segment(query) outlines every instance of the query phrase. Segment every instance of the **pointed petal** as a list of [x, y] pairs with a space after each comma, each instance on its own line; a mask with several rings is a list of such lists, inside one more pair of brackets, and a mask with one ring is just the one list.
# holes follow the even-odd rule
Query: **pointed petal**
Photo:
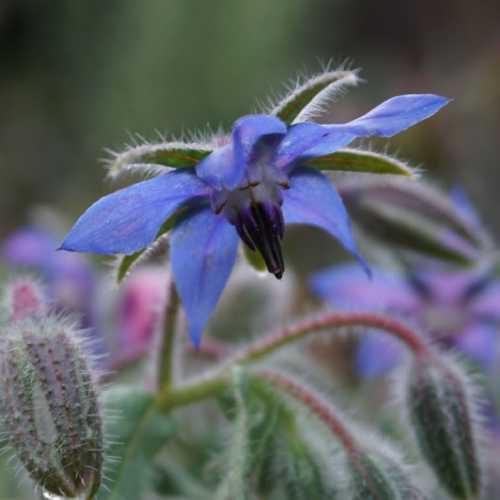
[[278, 139], [286, 134], [287, 129], [285, 124], [275, 117], [266, 115], [248, 115], [237, 120], [233, 127], [232, 136], [232, 143], [214, 152], [200, 163], [197, 168], [197, 174], [216, 189], [225, 188], [229, 190], [235, 189], [240, 183], [245, 175], [246, 169], [256, 151], [256, 149], [263, 140], [271, 140], [275, 137]]
[[419, 299], [403, 278], [393, 273], [386, 272], [380, 269], [372, 269], [373, 280], [368, 280], [365, 274], [356, 265], [348, 264], [332, 267], [314, 274], [310, 280], [310, 285], [313, 292], [334, 306], [363, 307], [380, 310], [388, 310], [402, 314], [415, 311], [419, 304]]
[[275, 162], [277, 168], [289, 171], [296, 165], [299, 160], [323, 156], [333, 153], [340, 148], [346, 146], [356, 138], [356, 135], [342, 129], [339, 129], [336, 134], [322, 125], [311, 123], [300, 123], [290, 127], [288, 132], [280, 144], [276, 153]]
[[294, 170], [290, 178], [290, 188], [283, 192], [283, 213], [286, 224], [299, 223], [318, 227], [326, 231], [340, 241], [343, 246], [356, 257], [365, 270], [369, 273], [367, 265], [358, 253], [352, 233], [348, 214], [340, 197], [330, 180], [322, 174], [312, 168], [302, 167]]
[[429, 94], [408, 94], [394, 97], [384, 102], [364, 115], [349, 123], [343, 126], [349, 129], [358, 136], [375, 136], [390, 137], [420, 122], [436, 113], [441, 108], [448, 103], [450, 99], [440, 96]]
[[456, 338], [455, 345], [458, 349], [466, 354], [475, 361], [480, 364], [483, 369], [488, 369], [494, 365], [497, 357], [497, 349], [499, 332], [497, 328], [491, 325], [477, 323], [466, 329], [466, 331]]
[[433, 115], [450, 100], [446, 98], [428, 94], [415, 94], [399, 96], [389, 99], [358, 119], [345, 124], [323, 125], [308, 123], [302, 123], [292, 126], [279, 148], [276, 157], [276, 163], [279, 168], [291, 169], [298, 161], [332, 154], [342, 147], [346, 146], [356, 138], [374, 136], [390, 137]]
[[215, 189], [219, 190], [223, 189], [226, 185], [232, 185], [241, 176], [241, 172], [237, 169], [241, 162], [236, 162], [233, 145], [234, 144], [230, 143], [214, 151], [197, 165], [196, 170], [197, 176], [203, 180]]
[[357, 373], [362, 377], [367, 378], [372, 378], [384, 375], [396, 366], [405, 354], [404, 349], [397, 340], [384, 336], [377, 332], [373, 332], [361, 338], [356, 355], [355, 364]]
[[193, 198], [207, 196], [208, 186], [196, 177], [192, 169], [180, 171], [176, 171], [141, 182], [103, 197], [91, 206], [78, 220], [61, 245], [61, 249], [72, 251], [89, 252], [107, 255], [119, 253], [130, 254], [147, 246], [154, 240], [163, 222], [186, 201]]
[[215, 214], [209, 209], [204, 209], [190, 213], [171, 232], [171, 255], [172, 267], [177, 288], [188, 319], [190, 337], [195, 345], [199, 345], [204, 328], [217, 303], [229, 277], [235, 261], [239, 239], [234, 227], [228, 223], [224, 216]]

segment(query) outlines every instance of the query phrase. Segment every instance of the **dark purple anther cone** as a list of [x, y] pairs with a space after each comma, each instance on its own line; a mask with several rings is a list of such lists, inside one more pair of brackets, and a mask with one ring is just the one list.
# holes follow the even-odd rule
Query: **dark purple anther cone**
[[279, 279], [283, 276], [284, 270], [284, 264], [281, 247], [281, 242], [284, 232], [284, 224], [281, 209], [278, 205], [269, 203], [256, 203], [254, 202], [239, 213], [235, 226], [241, 239], [251, 250], [259, 252], [263, 258], [269, 272], [273, 274]]

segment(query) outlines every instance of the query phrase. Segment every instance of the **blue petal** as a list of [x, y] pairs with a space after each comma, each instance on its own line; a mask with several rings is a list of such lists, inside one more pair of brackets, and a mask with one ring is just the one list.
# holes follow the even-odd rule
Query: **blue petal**
[[390, 137], [410, 127], [434, 114], [450, 100], [446, 98], [428, 94], [416, 94], [399, 96], [389, 99], [358, 119], [345, 124], [323, 125], [308, 123], [299, 124], [292, 126], [280, 145], [275, 160], [278, 168], [290, 170], [301, 160], [332, 154], [340, 148], [346, 146], [356, 138], [361, 137], [377, 136]]
[[389, 272], [376, 268], [371, 268], [373, 278], [370, 282], [357, 266], [349, 264], [335, 266], [313, 274], [309, 281], [312, 291], [324, 300], [328, 301], [331, 305], [336, 306], [377, 309], [404, 314], [414, 314], [419, 309], [420, 303], [419, 297], [403, 278], [394, 273]]
[[368, 378], [372, 378], [384, 375], [396, 366], [405, 353], [404, 349], [398, 341], [377, 332], [373, 332], [360, 339], [360, 342], [356, 354], [355, 363], [356, 371], [361, 377]]
[[61, 249], [72, 251], [89, 252], [107, 255], [119, 253], [130, 254], [147, 246], [154, 240], [161, 226], [170, 215], [184, 203], [191, 198], [208, 195], [208, 186], [196, 177], [192, 169], [176, 171], [141, 182], [103, 197], [91, 206], [78, 220], [61, 245]]
[[221, 190], [228, 184], [233, 184], [238, 179], [241, 174], [237, 168], [240, 163], [235, 161], [233, 144], [231, 143], [213, 151], [212, 153], [199, 162], [196, 168], [197, 176], [205, 181], [212, 187], [217, 190]]
[[197, 167], [197, 174], [216, 189], [223, 189], [234, 190], [242, 181], [249, 163], [256, 149], [263, 139], [279, 138], [286, 134], [287, 128], [285, 124], [276, 117], [265, 115], [249, 115], [241, 118], [234, 123], [232, 134], [232, 143], [214, 152], [199, 163]]
[[367, 113], [343, 126], [344, 127], [358, 136], [375, 136], [390, 137], [410, 127], [431, 116], [451, 100], [447, 98], [430, 94], [408, 94], [394, 97], [384, 102]]
[[477, 227], [481, 227], [481, 223], [480, 218], [468, 195], [462, 187], [456, 184], [450, 191], [450, 198], [452, 202], [455, 206], [463, 215], [470, 223]]
[[355, 256], [366, 272], [370, 275], [368, 267], [363, 259], [359, 256], [352, 233], [348, 214], [340, 197], [330, 180], [315, 169], [305, 167], [301, 167], [294, 170], [290, 178], [290, 188], [283, 192], [284, 201], [282, 209], [286, 224], [299, 223], [318, 227], [326, 231], [339, 240], [345, 248]]
[[190, 336], [194, 344], [198, 346], [205, 326], [216, 305], [225, 286], [234, 264], [239, 240], [235, 228], [227, 222], [224, 216], [215, 214], [209, 209], [204, 209], [192, 213], [184, 219], [171, 231], [171, 262], [176, 285], [188, 318]]
[[333, 133], [324, 126], [318, 124], [308, 123], [300, 123], [290, 127], [289, 131], [280, 144], [275, 157], [275, 163], [277, 168], [289, 170], [294, 166], [297, 160], [330, 154], [334, 152], [338, 149], [347, 145], [357, 137], [350, 132], [339, 129], [337, 133]]
[[478, 363], [485, 371], [494, 367], [497, 357], [498, 333], [498, 329], [494, 324], [482, 323], [477, 322], [467, 327], [463, 333], [456, 337], [455, 342], [455, 347], [469, 356]]

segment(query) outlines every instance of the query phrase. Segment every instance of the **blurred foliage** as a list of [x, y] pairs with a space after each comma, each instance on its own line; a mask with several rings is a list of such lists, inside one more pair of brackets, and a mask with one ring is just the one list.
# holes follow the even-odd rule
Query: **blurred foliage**
[[494, 207], [497, 170], [494, 149], [499, 122], [500, 85], [497, 59], [500, 37], [495, 21], [498, 6], [495, 0], [488, 0], [473, 8], [467, 0], [407, 3], [395, 0], [374, 4], [360, 1], [280, 0], [189, 2], [178, 0], [151, 0], [144, 2], [121, 0], [76, 2], [29, 0], [2, 0], [0, 7], [0, 54], [2, 71], [0, 77], [0, 237], [28, 219], [33, 205], [49, 205], [68, 215], [68, 223], [94, 199], [111, 188], [103, 182], [103, 171], [98, 159], [106, 156], [105, 147], [120, 148], [124, 142], [131, 142], [135, 133], [154, 139], [157, 132], [176, 135], [207, 127], [230, 126], [235, 117], [255, 109], [257, 101], [281, 89], [281, 81], [296, 74], [297, 68], [310, 72], [319, 69], [318, 60], [342, 62], [346, 56], [365, 69], [362, 74], [371, 85], [357, 90], [336, 107], [335, 118], [342, 119], [356, 115], [387, 96], [405, 92], [429, 90], [456, 98], [454, 104], [436, 121], [392, 141], [401, 154], [423, 164], [432, 173], [439, 169], [447, 181], [464, 183], [483, 212]]

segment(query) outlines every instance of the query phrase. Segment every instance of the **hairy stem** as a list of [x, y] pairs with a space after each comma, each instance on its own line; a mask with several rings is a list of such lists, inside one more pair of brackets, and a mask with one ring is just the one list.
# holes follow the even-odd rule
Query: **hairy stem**
[[225, 389], [228, 383], [228, 376], [235, 365], [255, 362], [281, 348], [316, 332], [350, 326], [376, 328], [402, 341], [412, 352], [416, 356], [432, 356], [423, 338], [407, 326], [400, 322], [379, 314], [371, 313], [328, 313], [295, 324], [263, 339], [254, 343], [228, 359], [223, 365], [212, 374], [173, 389], [169, 386], [163, 385], [158, 395], [157, 405], [160, 410], [166, 412], [174, 408], [198, 402], [221, 394]]
[[352, 434], [348, 431], [339, 417], [335, 413], [331, 407], [312, 391], [303, 385], [290, 378], [271, 370], [259, 370], [257, 376], [265, 380], [279, 389], [287, 393], [306, 407], [321, 421], [340, 442], [345, 450], [351, 455], [357, 452], [358, 446]]
[[329, 313], [299, 322], [261, 340], [256, 342], [234, 356], [232, 362], [245, 364], [256, 361], [291, 343], [302, 339], [318, 331], [346, 327], [362, 327], [375, 328], [397, 338], [405, 344], [415, 356], [420, 356], [430, 354], [424, 339], [410, 328], [401, 322], [380, 314], [372, 313], [354, 313]]

